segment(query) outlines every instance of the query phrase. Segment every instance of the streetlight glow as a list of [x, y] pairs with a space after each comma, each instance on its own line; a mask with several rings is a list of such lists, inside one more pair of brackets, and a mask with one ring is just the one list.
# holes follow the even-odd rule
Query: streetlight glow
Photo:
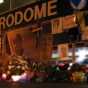
[[2, 4], [4, 1], [5, 0], [0, 0], [0, 4]]

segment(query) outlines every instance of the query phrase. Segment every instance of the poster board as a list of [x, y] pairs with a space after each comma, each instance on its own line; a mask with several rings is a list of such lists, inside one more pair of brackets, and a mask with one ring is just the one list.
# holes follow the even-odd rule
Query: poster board
[[58, 48], [58, 54], [60, 58], [60, 60], [66, 60], [68, 56], [68, 44], [61, 44], [57, 46]]

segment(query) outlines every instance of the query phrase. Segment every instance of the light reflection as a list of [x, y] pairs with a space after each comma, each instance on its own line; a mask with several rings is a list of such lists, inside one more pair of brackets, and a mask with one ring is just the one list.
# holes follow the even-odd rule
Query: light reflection
[[4, 3], [4, 0], [0, 0], [0, 4]]

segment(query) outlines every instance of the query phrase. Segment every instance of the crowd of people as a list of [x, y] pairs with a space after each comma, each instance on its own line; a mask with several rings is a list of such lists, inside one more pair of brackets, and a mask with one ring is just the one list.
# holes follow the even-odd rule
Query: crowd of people
[[14, 75], [20, 75], [26, 73], [27, 75], [26, 74], [26, 79], [24, 80], [27, 80], [31, 82], [81, 82], [85, 83], [84, 82], [88, 83], [88, 67], [86, 65], [82, 65], [75, 63], [73, 65], [72, 61], [71, 63], [65, 62], [66, 63], [62, 62], [57, 61], [59, 62], [56, 63], [55, 61], [54, 63], [50, 62], [50, 61], [46, 63], [35, 61], [28, 59], [23, 58], [25, 57], [15, 57], [13, 58], [12, 56], [12, 60], [9, 61], [8, 66], [3, 70], [5, 71], [1, 71], [1, 68], [0, 71], [0, 75], [1, 77], [3, 73], [6, 73], [7, 75], [7, 79], [11, 79], [11, 76]]

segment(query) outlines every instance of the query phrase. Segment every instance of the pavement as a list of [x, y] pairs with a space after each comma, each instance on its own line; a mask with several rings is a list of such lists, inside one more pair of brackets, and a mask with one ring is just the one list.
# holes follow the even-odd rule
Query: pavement
[[54, 82], [50, 83], [32, 83], [28, 82], [24, 83], [10, 83], [3, 81], [4, 82], [0, 82], [0, 88], [88, 88], [88, 84], [86, 83], [52, 83]]

